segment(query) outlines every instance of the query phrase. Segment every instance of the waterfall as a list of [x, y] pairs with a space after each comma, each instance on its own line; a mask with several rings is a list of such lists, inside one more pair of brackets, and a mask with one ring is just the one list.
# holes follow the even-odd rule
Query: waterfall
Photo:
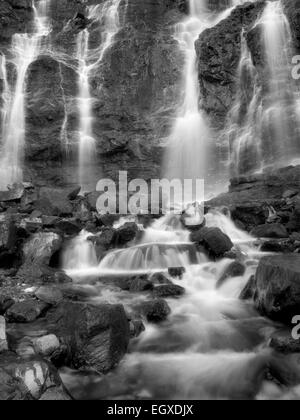
[[230, 146], [230, 159], [233, 175], [237, 175], [250, 172], [263, 170], [266, 166], [284, 166], [289, 164], [296, 158], [300, 156], [299, 138], [300, 122], [297, 107], [299, 100], [299, 91], [291, 76], [292, 50], [293, 42], [289, 22], [284, 13], [281, 1], [268, 1], [262, 15], [251, 30], [257, 31], [261, 34], [263, 57], [263, 70], [254, 66], [251, 53], [248, 47], [246, 34], [242, 33], [241, 55], [237, 78], [238, 86], [236, 100], [228, 116], [228, 123], [224, 132]]
[[196, 54], [194, 43], [201, 32], [208, 26], [205, 12], [206, 0], [198, 1], [190, 0], [190, 16], [184, 21], [177, 25], [175, 37], [185, 56], [185, 64], [183, 74], [183, 86], [184, 98], [170, 136], [165, 164], [166, 168], [166, 177], [171, 180], [174, 179], [203, 179], [206, 172], [207, 144], [210, 138], [210, 131], [203, 113], [199, 111], [198, 103], [200, 94], [196, 64]]
[[[199, 36], [204, 30], [213, 26], [229, 15], [232, 9], [230, 8], [217, 15], [209, 13], [207, 6], [207, 0], [190, 0], [189, 5], [189, 17], [177, 25], [175, 37], [184, 55], [185, 61], [182, 84], [183, 100], [172, 128], [171, 133], [167, 141], [164, 166], [164, 175], [168, 180], [179, 179], [182, 181], [186, 179], [205, 179], [205, 195], [212, 190], [216, 192], [219, 187], [218, 184], [223, 188], [226, 181], [221, 180], [220, 174], [213, 173], [212, 167], [216, 164], [216, 158], [212, 152], [214, 137], [207, 120], [205, 113], [200, 109], [201, 97], [198, 79], [197, 64], [197, 59], [195, 47], [195, 42]], [[193, 196], [195, 200], [201, 201], [202, 197]]]
[[[268, 68], [269, 78], [267, 105], [263, 118], [263, 129], [269, 138], [265, 152], [267, 154], [274, 152], [272, 157], [279, 157], [279, 164], [282, 166], [289, 164], [290, 160], [294, 158], [297, 153], [300, 155], [298, 133], [293, 131], [297, 120], [296, 116], [297, 110], [297, 89], [293, 82], [291, 75], [292, 49], [293, 41], [289, 22], [284, 12], [281, 0], [273, 2], [269, 1], [267, 4], [261, 19], [261, 23], [263, 26], [263, 40], [265, 49]], [[266, 163], [270, 163], [270, 159], [265, 158]]]
[[229, 143], [230, 150], [231, 172], [237, 175], [240, 173], [253, 169], [260, 170], [262, 162], [261, 140], [262, 136], [262, 128], [258, 121], [261, 121], [262, 117], [261, 88], [258, 83], [258, 75], [252, 60], [252, 58], [243, 30], [241, 45], [241, 57], [238, 69], [238, 91], [235, 103], [229, 114], [229, 122], [226, 133]]
[[102, 61], [106, 52], [112, 44], [115, 36], [120, 29], [119, 8], [121, 0], [107, 0], [104, 5], [90, 6], [88, 17], [91, 21], [97, 21], [103, 25], [102, 41], [100, 47], [95, 50], [89, 50], [90, 33], [88, 28], [79, 33], [77, 40], [77, 58], [79, 62], [78, 96], [77, 100], [78, 104], [79, 116], [79, 182], [82, 188], [82, 192], [94, 190], [97, 182], [93, 169], [96, 164], [96, 141], [93, 132], [93, 99], [90, 90], [90, 78], [98, 68]]
[[78, 270], [84, 269], [83, 270], [97, 265], [97, 258], [95, 250], [92, 242], [88, 241], [88, 237], [92, 235], [88, 232], [82, 231], [78, 236], [71, 241], [63, 256], [63, 267], [67, 270], [71, 270], [75, 268], [80, 269]]
[[37, 8], [33, 2], [35, 29], [34, 34], [15, 34], [12, 39], [11, 52], [12, 57], [11, 62], [13, 63], [17, 73], [16, 79], [14, 87], [9, 87], [5, 73], [5, 61], [2, 59], [2, 73], [4, 76], [5, 84], [2, 117], [2, 136], [1, 149], [0, 172], [0, 189], [5, 190], [9, 184], [22, 181], [23, 177], [22, 162], [25, 134], [25, 117], [26, 81], [27, 71], [31, 63], [35, 60], [39, 53], [42, 43], [42, 39], [48, 34], [50, 29], [48, 24], [47, 13], [48, 0], [39, 0]]

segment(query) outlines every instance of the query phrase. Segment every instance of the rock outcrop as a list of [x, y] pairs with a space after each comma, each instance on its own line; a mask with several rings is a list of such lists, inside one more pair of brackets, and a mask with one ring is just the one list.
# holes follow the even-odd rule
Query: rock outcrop
[[265, 257], [260, 261], [256, 274], [255, 279], [250, 279], [250, 283], [246, 286], [247, 290], [246, 298], [252, 296], [256, 307], [262, 314], [267, 316], [274, 320], [283, 322], [290, 325], [294, 316], [298, 315], [300, 310], [300, 256], [296, 254], [280, 255]]
[[242, 31], [246, 32], [255, 22], [262, 12], [265, 5], [264, 1], [254, 2], [236, 7], [229, 17], [223, 20], [217, 25], [204, 31], [200, 36], [195, 45], [198, 58], [198, 70], [200, 87], [202, 96], [201, 103], [202, 107], [214, 122], [214, 127], [223, 128], [228, 111], [232, 108], [237, 90], [237, 71], [241, 54]]

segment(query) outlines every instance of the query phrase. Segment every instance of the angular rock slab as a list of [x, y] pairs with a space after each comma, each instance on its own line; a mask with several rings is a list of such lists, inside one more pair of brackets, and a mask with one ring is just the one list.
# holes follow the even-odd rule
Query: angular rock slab
[[106, 372], [113, 368], [121, 359], [126, 354], [130, 336], [129, 322], [124, 309], [122, 305], [115, 305], [103, 304], [96, 306], [88, 304], [73, 302], [64, 302], [47, 314], [47, 320], [49, 325], [48, 330], [57, 336], [62, 344], [66, 345], [67, 349], [67, 356], [65, 362], [68, 366], [77, 368], [84, 367], [89, 367], [101, 372]]

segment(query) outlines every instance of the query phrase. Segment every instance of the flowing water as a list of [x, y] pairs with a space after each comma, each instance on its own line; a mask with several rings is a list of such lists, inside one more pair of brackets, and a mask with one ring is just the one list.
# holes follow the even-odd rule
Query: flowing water
[[35, 30], [33, 34], [14, 34], [10, 51], [12, 57], [10, 61], [14, 66], [16, 73], [16, 78], [14, 86], [10, 86], [5, 68], [5, 60], [2, 59], [1, 71], [4, 84], [2, 112], [2, 131], [0, 169], [0, 189], [3, 190], [12, 183], [22, 181], [23, 177], [22, 163], [25, 134], [25, 122], [26, 78], [28, 69], [30, 65], [37, 57], [41, 49], [44, 37], [49, 33], [50, 29], [47, 17], [47, 8], [49, 0], [40, 0], [37, 5], [33, 4]]
[[[207, 28], [214, 25], [216, 22], [212, 20], [207, 10], [207, 4], [206, 0], [190, 0], [189, 17], [184, 21], [177, 25], [175, 38], [178, 42], [180, 48], [183, 52], [185, 57], [185, 64], [183, 74], [183, 102], [180, 108], [167, 144], [167, 150], [165, 162], [165, 172], [166, 178], [170, 180], [175, 179], [185, 180], [186, 179], [204, 179], [208, 171], [209, 159], [208, 155], [209, 151], [209, 144], [212, 138], [208, 124], [204, 113], [199, 110], [199, 102], [200, 94], [196, 61], [196, 53], [194, 44], [199, 35]], [[198, 197], [193, 197], [197, 200]]]
[[90, 38], [90, 33], [88, 28], [79, 33], [77, 41], [77, 56], [79, 63], [79, 77], [78, 81], [79, 95], [77, 99], [79, 112], [79, 183], [82, 187], [82, 192], [93, 191], [95, 188], [96, 178], [93, 172], [93, 166], [95, 165], [96, 145], [96, 140], [93, 133], [93, 99], [90, 90], [90, 78], [94, 71], [99, 71], [99, 67], [106, 52], [112, 44], [115, 36], [120, 28], [120, 24], [119, 7], [121, 0], [108, 0], [104, 5], [90, 6], [88, 17], [91, 21], [95, 21], [103, 25], [102, 40], [101, 45], [95, 50], [89, 50]]
[[282, 397], [285, 392], [265, 378], [270, 364], [278, 367], [278, 362], [268, 348], [268, 339], [277, 327], [257, 314], [251, 304], [238, 299], [241, 291], [250, 277], [255, 272], [259, 259], [263, 255], [255, 245], [253, 238], [236, 227], [228, 215], [216, 211], [206, 215], [207, 225], [221, 228], [234, 242], [235, 248], [246, 267], [245, 275], [227, 279], [223, 284], [218, 282], [232, 260], [211, 261], [188, 241], [189, 234], [181, 224], [179, 216], [170, 214], [156, 221], [148, 228], [144, 230], [141, 239], [127, 248], [110, 252], [97, 264], [95, 260], [95, 251], [87, 239], [88, 234], [82, 233], [67, 251], [65, 257], [67, 271], [81, 288], [85, 288], [94, 304], [106, 302], [123, 304], [132, 317], [138, 305], [152, 297], [150, 293], [131, 293], [123, 291], [114, 286], [114, 278], [145, 273], [151, 275], [156, 271], [167, 275], [167, 267], [184, 266], [186, 271], [182, 279], [171, 280], [186, 289], [185, 295], [178, 299], [167, 299], [172, 312], [167, 321], [156, 326], [145, 321], [146, 329], [137, 339], [132, 340], [129, 353], [116, 370], [101, 378], [87, 374], [76, 374], [64, 369], [62, 375], [64, 381], [77, 398], [108, 399], [122, 398], [149, 399], [264, 399], [272, 394]]
[[289, 22], [284, 13], [281, 1], [268, 1], [263, 13], [252, 29], [260, 33], [265, 65], [264, 73], [265, 85], [259, 84], [259, 70], [254, 66], [244, 33], [242, 33], [242, 43], [241, 56], [238, 74], [238, 92], [235, 104], [229, 114], [225, 137], [229, 140], [232, 173], [236, 175], [261, 170], [268, 166], [287, 166], [296, 158], [300, 156], [299, 138], [300, 122], [298, 108], [300, 92], [291, 75], [292, 71], [291, 67], [293, 52], [293, 42]]

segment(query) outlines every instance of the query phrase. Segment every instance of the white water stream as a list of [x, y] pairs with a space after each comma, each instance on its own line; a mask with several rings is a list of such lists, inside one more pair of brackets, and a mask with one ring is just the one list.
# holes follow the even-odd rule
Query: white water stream
[[10, 86], [7, 77], [5, 58], [1, 59], [2, 78], [4, 82], [2, 116], [2, 129], [0, 167], [0, 190], [4, 190], [12, 183], [23, 181], [23, 157], [25, 134], [25, 120], [26, 82], [27, 72], [30, 65], [36, 58], [39, 54], [43, 44], [43, 39], [47, 36], [51, 29], [48, 22], [47, 16], [48, 4], [50, 0], [41, 0], [35, 5], [33, 1], [35, 32], [32, 34], [15, 34], [12, 40], [11, 53], [12, 57], [10, 61], [14, 66], [17, 74], [14, 87]]

